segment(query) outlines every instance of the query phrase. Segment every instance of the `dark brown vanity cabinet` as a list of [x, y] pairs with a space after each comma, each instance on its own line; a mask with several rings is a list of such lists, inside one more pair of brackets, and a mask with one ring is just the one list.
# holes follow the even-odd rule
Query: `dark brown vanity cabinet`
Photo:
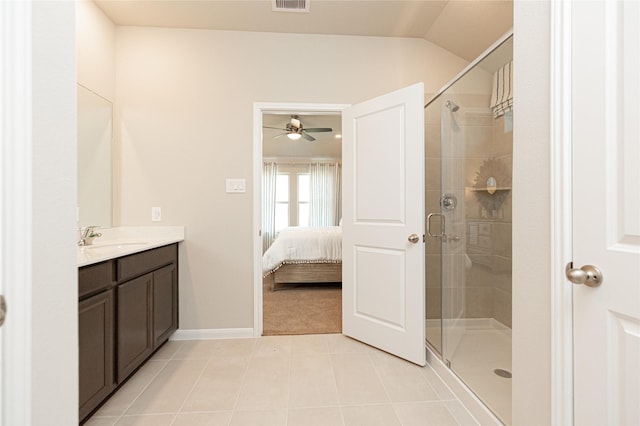
[[113, 366], [113, 291], [106, 291], [80, 302], [79, 307], [79, 371], [80, 417], [84, 417], [106, 397], [110, 394], [114, 387]]
[[115, 389], [114, 372], [114, 318], [113, 263], [110, 261], [88, 266], [79, 270], [79, 311], [78, 315], [79, 363], [79, 416], [81, 420], [94, 409]]
[[104, 401], [116, 387], [122, 383], [178, 328], [178, 300], [177, 243], [118, 258], [105, 262], [80, 268], [79, 273], [80, 302], [79, 309], [80, 377], [80, 419], [82, 420]]
[[177, 245], [171, 245], [117, 259], [117, 270], [118, 284], [116, 292], [117, 333], [117, 376], [118, 382], [123, 380], [134, 370], [177, 329], [178, 323], [177, 302], [178, 298], [177, 261]]
[[150, 333], [152, 326], [152, 311], [153, 307], [151, 297], [153, 274], [147, 274], [119, 285], [116, 290], [117, 295], [117, 379], [120, 383], [147, 358], [153, 351], [152, 339]]
[[177, 303], [178, 297], [177, 274], [177, 269], [175, 264], [171, 264], [153, 273], [153, 346], [156, 348], [166, 341], [173, 332], [177, 329], [178, 323], [178, 308]]

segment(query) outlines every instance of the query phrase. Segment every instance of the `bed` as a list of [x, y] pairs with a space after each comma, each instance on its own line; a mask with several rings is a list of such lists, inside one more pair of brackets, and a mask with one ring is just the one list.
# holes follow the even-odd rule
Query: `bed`
[[272, 276], [273, 282], [272, 291], [280, 284], [295, 283], [333, 283], [342, 281], [342, 233], [340, 225], [329, 227], [290, 227], [282, 229], [272, 244], [263, 255], [263, 277]]

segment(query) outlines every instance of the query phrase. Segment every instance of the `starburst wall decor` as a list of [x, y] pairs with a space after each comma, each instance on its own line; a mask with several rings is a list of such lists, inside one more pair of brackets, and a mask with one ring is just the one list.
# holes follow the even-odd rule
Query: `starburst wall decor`
[[498, 210], [504, 202], [511, 188], [511, 184], [512, 180], [511, 175], [507, 167], [500, 159], [491, 158], [484, 161], [480, 168], [476, 173], [473, 190], [478, 200], [484, 209], [492, 213]]

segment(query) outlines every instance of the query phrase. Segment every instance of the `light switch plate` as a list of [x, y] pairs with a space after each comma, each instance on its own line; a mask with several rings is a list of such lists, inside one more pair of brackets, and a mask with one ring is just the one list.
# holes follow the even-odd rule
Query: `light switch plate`
[[240, 178], [226, 178], [226, 193], [246, 193], [246, 179]]
[[162, 216], [161, 209], [160, 207], [152, 207], [151, 210], [151, 220], [154, 222], [158, 222], [162, 220]]

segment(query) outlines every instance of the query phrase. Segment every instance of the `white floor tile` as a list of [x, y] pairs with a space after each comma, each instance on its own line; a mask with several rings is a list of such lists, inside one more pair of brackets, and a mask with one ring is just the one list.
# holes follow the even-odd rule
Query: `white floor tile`
[[234, 411], [230, 424], [234, 426], [285, 426], [287, 423], [287, 409], [280, 409], [278, 410], [267, 410], [245, 411]]
[[389, 402], [389, 398], [367, 354], [368, 353], [338, 353], [331, 356], [337, 389], [342, 404], [352, 405], [357, 404], [384, 403]]
[[344, 421], [346, 426], [391, 426], [400, 425], [400, 423], [391, 404], [382, 404], [380, 405], [370, 405], [348, 406], [343, 406], [342, 409]]
[[295, 409], [289, 410], [287, 426], [343, 426], [344, 424], [340, 407], [318, 407], [316, 408], [311, 408]]
[[177, 413], [191, 390], [207, 364], [207, 360], [198, 359], [196, 360], [173, 360], [169, 362], [135, 401], [127, 411], [126, 415], [147, 414], [154, 414]]
[[[420, 367], [342, 335], [303, 335], [299, 336], [273, 336], [267, 338], [169, 342], [159, 351], [87, 422], [87, 426], [138, 425], [213, 426], [224, 425], [349, 425], [475, 425], [475, 420], [430, 367]], [[469, 369], [469, 377], [480, 376]], [[492, 389], [500, 392], [500, 382]]]
[[192, 413], [181, 413], [177, 414], [171, 426], [226, 426], [230, 423], [233, 412], [231, 411], [220, 411], [216, 412]]

